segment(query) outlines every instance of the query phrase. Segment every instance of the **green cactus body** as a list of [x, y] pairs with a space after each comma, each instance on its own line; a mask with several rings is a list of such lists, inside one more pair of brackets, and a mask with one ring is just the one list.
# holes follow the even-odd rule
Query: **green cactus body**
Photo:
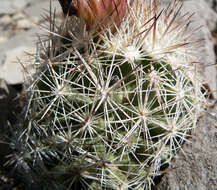
[[[172, 159], [187, 137], [190, 130], [194, 128], [201, 111], [204, 98], [200, 91], [201, 84], [192, 59], [196, 59], [192, 53], [194, 46], [187, 38], [189, 34], [185, 32], [189, 19], [178, 15], [180, 5], [175, 3], [169, 8], [158, 12], [157, 5], [153, 6], [145, 1], [141, 5], [136, 1], [136, 5], [129, 8], [129, 15], [124, 18], [120, 26], [116, 27], [116, 31], [112, 31], [108, 28], [92, 35], [89, 32], [88, 41], [78, 46], [73, 45], [74, 36], [78, 36], [75, 31], [71, 31], [71, 39], [67, 40], [55, 35], [56, 31], [51, 32], [53, 36], [50, 40], [53, 46], [47, 54], [48, 60], [42, 60], [28, 90], [31, 96], [27, 112], [27, 123], [25, 127], [24, 136], [26, 140], [26, 150], [32, 157], [27, 159], [28, 164], [43, 171], [47, 170], [47, 175], [53, 176], [52, 184], [48, 179], [47, 189], [66, 189], [121, 190], [150, 188], [153, 178], [158, 175], [158, 171]], [[58, 62], [52, 61], [54, 57], [59, 57]], [[53, 42], [59, 40], [58, 46]], [[36, 175], [39, 180], [40, 175]]]

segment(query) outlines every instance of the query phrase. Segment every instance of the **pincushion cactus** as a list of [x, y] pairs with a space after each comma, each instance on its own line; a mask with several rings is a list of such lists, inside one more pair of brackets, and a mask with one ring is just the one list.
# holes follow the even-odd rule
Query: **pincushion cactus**
[[[26, 119], [20, 139], [23, 145], [23, 152], [22, 157], [26, 166], [26, 172], [34, 183], [38, 182], [46, 189], [80, 189], [107, 190], [150, 189], [154, 178], [159, 175], [161, 170], [165, 169], [188, 136], [190, 131], [194, 128], [203, 108], [204, 98], [200, 90], [202, 86], [200, 77], [197, 71], [197, 58], [195, 54], [198, 42], [189, 40], [193, 34], [188, 31], [190, 16], [180, 14], [181, 6], [177, 1], [165, 8], [161, 7], [157, 1], [105, 1], [78, 1], [83, 9], [87, 9], [91, 17], [86, 17], [86, 13], [82, 12], [74, 16], [65, 18], [63, 25], [57, 27], [54, 23], [50, 29], [48, 42], [40, 40], [40, 49], [36, 75], [35, 73], [27, 90], [29, 101], [26, 113]], [[103, 12], [103, 6], [95, 6], [95, 2], [109, 7], [114, 13]], [[92, 6], [100, 11], [92, 12]], [[110, 21], [104, 23], [100, 22], [106, 18]], [[78, 11], [78, 6], [73, 8]]]

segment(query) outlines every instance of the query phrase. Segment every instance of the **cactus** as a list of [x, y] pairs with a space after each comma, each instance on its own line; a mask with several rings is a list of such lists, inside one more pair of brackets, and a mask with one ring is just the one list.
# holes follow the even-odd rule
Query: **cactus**
[[[188, 29], [191, 16], [181, 14], [181, 5], [176, 1], [166, 8], [162, 8], [157, 1], [105, 1], [106, 5], [113, 2], [113, 5], [103, 11], [103, 6], [93, 6], [99, 10], [95, 16], [91, 10], [92, 0], [88, 5], [81, 5], [84, 11], [70, 17], [66, 17], [61, 25], [57, 25], [54, 19], [50, 18], [49, 40], [45, 41], [40, 38], [37, 71], [28, 82], [27, 96], [29, 100], [22, 132], [18, 138], [23, 147], [20, 154], [25, 165], [25, 173], [29, 175], [31, 183], [41, 184], [44, 189], [80, 189], [107, 190], [150, 189], [155, 177], [161, 174], [190, 135], [190, 131], [196, 126], [196, 122], [202, 111], [205, 100], [200, 90], [202, 86], [200, 77], [197, 70], [197, 60], [196, 50], [199, 45], [198, 41], [190, 41], [192, 34]], [[87, 10], [91, 17], [83, 14]]]

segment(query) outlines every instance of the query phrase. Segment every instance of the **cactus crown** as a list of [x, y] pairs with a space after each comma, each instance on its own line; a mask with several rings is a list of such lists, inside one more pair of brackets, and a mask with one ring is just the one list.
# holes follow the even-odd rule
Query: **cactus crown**
[[[81, 14], [79, 18], [74, 16], [66, 18], [63, 24], [57, 27], [54, 23], [50, 29], [49, 38], [47, 42], [40, 40], [40, 61], [36, 68], [38, 72], [34, 75], [28, 90], [30, 98], [26, 114], [26, 123], [22, 137], [25, 141], [25, 160], [31, 170], [33, 181], [43, 181], [43, 187], [61, 189], [92, 189], [121, 190], [150, 188], [154, 177], [159, 175], [159, 171], [167, 166], [188, 136], [190, 130], [196, 126], [196, 122], [201, 112], [204, 99], [200, 91], [201, 85], [196, 65], [197, 59], [194, 51], [197, 47], [197, 42], [190, 40], [191, 33], [187, 32], [190, 16], [181, 14], [181, 5], [176, 1], [166, 8], [161, 8], [156, 1], [135, 1], [131, 3], [124, 1], [127, 14], [123, 16], [121, 23], [114, 23], [109, 27], [96, 22], [91, 28], [85, 29], [85, 22], [89, 24]], [[121, 10], [114, 9], [116, 17]], [[44, 177], [48, 179], [48, 183], [44, 181]], [[118, 3], [113, 0], [105, 3], [114, 2]]]

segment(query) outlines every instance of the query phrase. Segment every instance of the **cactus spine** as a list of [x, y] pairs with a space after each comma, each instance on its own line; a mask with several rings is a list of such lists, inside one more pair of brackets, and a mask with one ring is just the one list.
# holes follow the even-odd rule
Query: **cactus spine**
[[[188, 136], [190, 130], [196, 126], [196, 122], [201, 112], [204, 99], [200, 91], [201, 85], [197, 70], [195, 50], [198, 42], [189, 40], [192, 34], [188, 32], [188, 25], [190, 16], [180, 14], [181, 5], [176, 1], [162, 10], [157, 1], [135, 1], [125, 5], [127, 15], [123, 16], [121, 23], [105, 24], [101, 22], [104, 18], [93, 23], [73, 16], [65, 19], [64, 24], [56, 28], [53, 22], [48, 42], [40, 41], [40, 61], [37, 67], [37, 73], [33, 76], [28, 89], [28, 94], [30, 98], [26, 114], [26, 122], [21, 137], [24, 142], [25, 162], [28, 166], [28, 173], [31, 174], [32, 180], [40, 182], [44, 189], [80, 189], [107, 190], [150, 189], [155, 176], [159, 175], [159, 171], [166, 167]], [[105, 3], [118, 3], [110, 0]], [[122, 11], [115, 7], [113, 11]], [[85, 22], [89, 24], [86, 31]]]

